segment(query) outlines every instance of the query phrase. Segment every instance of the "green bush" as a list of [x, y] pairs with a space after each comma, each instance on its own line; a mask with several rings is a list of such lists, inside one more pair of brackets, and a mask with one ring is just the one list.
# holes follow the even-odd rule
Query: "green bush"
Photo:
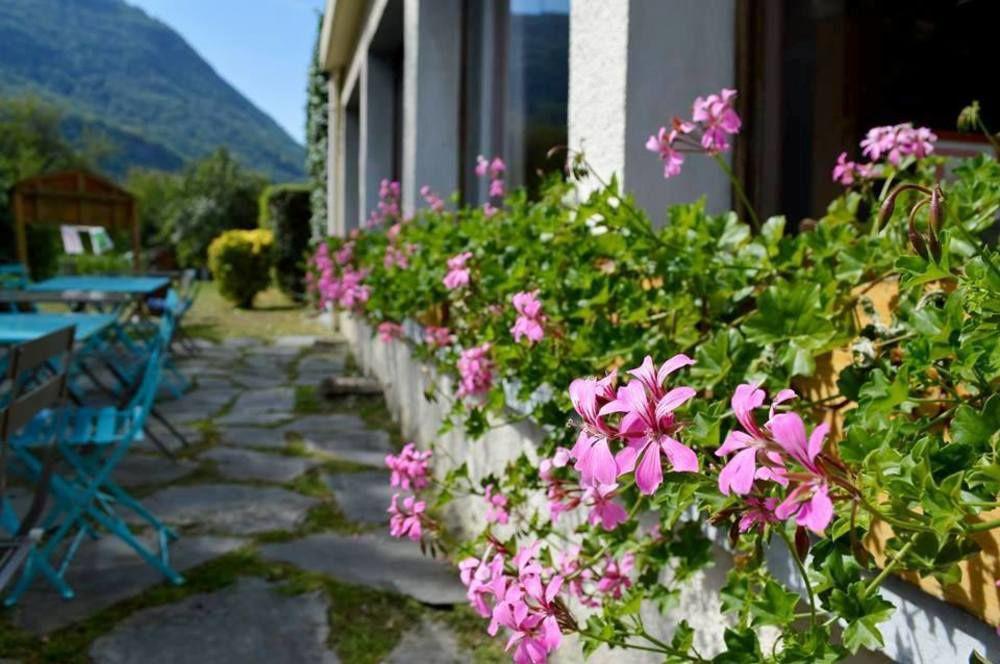
[[283, 292], [294, 299], [300, 300], [303, 296], [305, 270], [304, 261], [311, 237], [311, 220], [310, 189], [308, 185], [300, 184], [283, 184], [270, 186], [263, 191], [259, 204], [259, 226], [272, 231], [274, 238], [274, 261], [276, 284]]
[[252, 308], [253, 300], [257, 293], [267, 288], [270, 281], [270, 270], [272, 262], [273, 238], [271, 231], [264, 229], [255, 230], [232, 230], [224, 232], [213, 240], [208, 248], [208, 256], [209, 266], [221, 295], [241, 308]]
[[133, 266], [131, 255], [122, 253], [98, 255], [92, 254], [70, 255], [64, 255], [59, 258], [59, 272], [63, 274], [84, 275], [118, 274], [131, 272]]

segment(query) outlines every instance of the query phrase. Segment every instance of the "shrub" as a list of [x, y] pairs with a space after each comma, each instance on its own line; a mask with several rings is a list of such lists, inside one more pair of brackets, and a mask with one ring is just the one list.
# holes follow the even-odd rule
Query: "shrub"
[[115, 253], [99, 255], [90, 254], [72, 255], [64, 255], [59, 258], [59, 272], [65, 274], [84, 275], [117, 274], [131, 272], [133, 264], [130, 254]]
[[276, 284], [286, 294], [296, 300], [303, 298], [303, 282], [305, 274], [304, 260], [311, 236], [310, 218], [311, 214], [310, 201], [310, 188], [303, 184], [284, 184], [267, 187], [260, 196], [259, 215], [259, 227], [270, 230], [274, 237], [274, 248], [273, 253]]
[[223, 233], [213, 240], [208, 249], [209, 266], [221, 295], [241, 308], [251, 308], [255, 295], [269, 285], [272, 259], [273, 235], [268, 229], [256, 230], [231, 230]]

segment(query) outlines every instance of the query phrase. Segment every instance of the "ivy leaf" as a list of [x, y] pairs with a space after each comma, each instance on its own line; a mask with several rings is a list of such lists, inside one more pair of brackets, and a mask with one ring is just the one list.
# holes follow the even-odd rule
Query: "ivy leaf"
[[763, 659], [759, 643], [755, 632], [749, 629], [741, 630], [727, 628], [724, 633], [724, 640], [727, 650], [711, 660], [717, 664], [746, 664], [759, 662]]
[[882, 636], [876, 625], [889, 618], [895, 607], [877, 594], [865, 596], [866, 582], [857, 580], [844, 590], [837, 588], [832, 591], [827, 602], [830, 608], [849, 624], [843, 634], [843, 643], [853, 654], [863, 647], [876, 648], [884, 644]]
[[900, 405], [907, 399], [909, 393], [908, 384], [908, 371], [904, 368], [896, 376], [894, 380], [890, 383], [882, 369], [877, 369], [871, 373], [871, 379], [859, 390], [859, 401], [866, 406], [866, 410], [871, 413], [881, 413], [888, 412]]
[[794, 620], [795, 610], [800, 598], [798, 594], [787, 590], [774, 581], [769, 579], [751, 605], [750, 611], [755, 624], [786, 626]]
[[671, 647], [681, 652], [687, 653], [693, 645], [694, 639], [694, 630], [687, 622], [682, 620], [676, 627], [671, 642]]
[[1000, 430], [1000, 394], [995, 394], [987, 400], [982, 411], [978, 411], [966, 404], [961, 405], [957, 409], [951, 425], [951, 437], [956, 442], [981, 447], [988, 445], [992, 436]]

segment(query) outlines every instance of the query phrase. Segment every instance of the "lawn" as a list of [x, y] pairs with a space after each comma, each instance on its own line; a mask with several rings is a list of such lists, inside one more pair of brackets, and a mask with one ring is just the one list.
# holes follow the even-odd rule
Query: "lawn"
[[319, 321], [316, 311], [309, 306], [295, 302], [273, 287], [257, 295], [253, 309], [238, 309], [220, 296], [214, 282], [202, 282], [194, 306], [185, 319], [184, 328], [190, 335], [217, 341], [229, 337], [252, 337], [272, 342], [278, 336], [293, 335], [316, 335], [328, 332], [329, 328]]

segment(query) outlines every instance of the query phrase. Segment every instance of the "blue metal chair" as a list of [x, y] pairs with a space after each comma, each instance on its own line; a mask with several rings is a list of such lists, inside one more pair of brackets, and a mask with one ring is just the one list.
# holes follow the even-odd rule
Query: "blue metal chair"
[[[35, 566], [47, 577], [58, 586], [58, 575], [45, 560], [36, 555], [34, 547], [44, 532], [38, 525], [45, 510], [55, 459], [55, 444], [61, 428], [61, 413], [66, 394], [66, 369], [73, 346], [74, 328], [67, 327], [13, 348], [4, 358], [2, 375], [7, 391], [2, 395], [3, 409], [0, 413], [0, 520], [0, 527], [8, 536], [0, 540], [0, 591], [4, 588], [22, 565]], [[37, 439], [37, 444], [46, 445], [45, 458], [35, 479], [35, 490], [29, 507], [20, 515], [7, 498], [7, 480], [10, 467], [8, 455], [11, 438], [42, 412], [57, 414], [49, 419], [56, 425]]]
[[[54, 475], [51, 482], [52, 492], [60, 507], [52, 521], [45, 542], [38, 546], [32, 560], [39, 559], [43, 565], [29, 565], [5, 601], [8, 606], [15, 604], [30, 584], [35, 570], [40, 569], [66, 599], [74, 595], [63, 577], [85, 536], [95, 536], [98, 527], [122, 539], [146, 562], [174, 584], [183, 584], [183, 578], [169, 563], [169, 543], [178, 536], [113, 480], [112, 473], [134, 442], [140, 439], [154, 402], [163, 367], [168, 337], [159, 333], [152, 343], [145, 373], [124, 408], [67, 407], [59, 446], [60, 454], [73, 471], [66, 476]], [[13, 449], [30, 475], [38, 476], [44, 469], [36, 454], [36, 440], [51, 424], [44, 418], [35, 418], [14, 441]], [[139, 539], [119, 513], [119, 508], [131, 511], [156, 534], [156, 546], [151, 548]], [[52, 562], [65, 547], [58, 566]], [[54, 569], [55, 579], [45, 572]]]

